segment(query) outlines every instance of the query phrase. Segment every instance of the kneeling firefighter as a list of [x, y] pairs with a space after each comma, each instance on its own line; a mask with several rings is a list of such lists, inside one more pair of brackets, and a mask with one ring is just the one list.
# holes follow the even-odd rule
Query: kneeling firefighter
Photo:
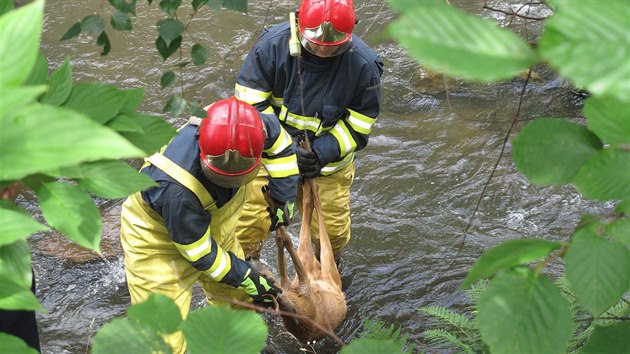
[[[174, 300], [184, 318], [189, 313], [193, 284], [200, 283], [210, 304], [226, 303], [231, 299], [244, 301], [250, 298], [256, 303], [268, 305], [279, 291], [272, 281], [257, 273], [244, 258], [244, 254], [235, 236], [235, 226], [249, 190], [248, 184], [256, 175], [262, 164], [269, 174], [269, 185], [275, 206], [272, 228], [288, 225], [292, 216], [298, 176], [298, 170], [294, 143], [274, 114], [261, 114], [248, 104], [233, 97], [213, 103], [207, 110], [207, 118], [192, 118], [160, 152], [148, 157], [140, 171], [156, 181], [158, 185], [132, 195], [123, 203], [121, 215], [121, 239], [124, 252], [124, 265], [132, 304], [139, 303], [147, 299], [152, 292], [163, 294]], [[185, 353], [186, 347], [181, 331], [164, 337], [177, 353]]]

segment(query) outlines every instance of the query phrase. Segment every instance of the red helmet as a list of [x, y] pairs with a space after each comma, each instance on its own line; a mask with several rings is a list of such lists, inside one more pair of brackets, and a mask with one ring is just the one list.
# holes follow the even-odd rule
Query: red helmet
[[203, 119], [199, 127], [199, 140], [201, 167], [206, 176], [214, 183], [227, 188], [235, 188], [246, 184], [254, 178], [259, 170], [264, 143], [266, 139], [262, 121], [258, 112], [255, 108], [245, 102], [238, 100], [234, 97], [213, 103], [207, 110], [207, 118]]
[[352, 34], [356, 21], [356, 17], [352, 0], [304, 0], [298, 13], [298, 25], [300, 41], [304, 47], [313, 54], [323, 57], [329, 57], [337, 55], [346, 50], [349, 46], [352, 38]]

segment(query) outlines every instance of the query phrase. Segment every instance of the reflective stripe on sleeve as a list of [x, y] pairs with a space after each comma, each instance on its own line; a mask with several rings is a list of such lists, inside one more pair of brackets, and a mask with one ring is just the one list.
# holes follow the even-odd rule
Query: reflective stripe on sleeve
[[270, 148], [265, 150], [265, 152], [272, 156], [280, 153], [292, 144], [292, 139], [289, 133], [280, 125], [280, 133], [278, 137], [274, 143]]
[[328, 164], [322, 168], [321, 173], [323, 175], [329, 175], [341, 169], [350, 163], [354, 160], [354, 151], [346, 156], [340, 161], [333, 162]]
[[356, 149], [357, 145], [346, 125], [343, 120], [339, 120], [330, 133], [337, 139], [340, 147], [341, 157], [349, 153], [354, 151]]
[[295, 175], [299, 173], [297, 162], [297, 158], [295, 154], [289, 156], [280, 158], [268, 159], [270, 158], [263, 158], [262, 161], [270, 176], [274, 178], [280, 178]]
[[193, 243], [186, 245], [179, 244], [175, 242], [174, 243], [176, 247], [183, 256], [190, 262], [194, 262], [207, 255], [211, 252], [212, 248], [212, 244], [210, 238], [210, 227], [206, 232], [200, 239]]
[[231, 269], [231, 258], [229, 254], [222, 249], [220, 247], [215, 260], [211, 267], [207, 270], [203, 272], [207, 274], [212, 278], [217, 281], [222, 280], [225, 276]]
[[288, 112], [286, 107], [282, 106], [279, 118], [282, 122], [283, 121], [299, 130], [303, 130], [306, 129], [310, 131], [317, 132], [321, 122], [318, 118], [302, 116]]
[[369, 117], [352, 110], [348, 109], [350, 114], [347, 120], [351, 128], [357, 132], [362, 134], [369, 135], [371, 132], [372, 128], [375, 123], [377, 119]]
[[267, 92], [254, 89], [243, 86], [237, 83], [235, 86], [235, 95], [237, 99], [241, 100], [253, 105], [254, 104], [262, 102], [268, 99], [271, 95], [270, 91]]

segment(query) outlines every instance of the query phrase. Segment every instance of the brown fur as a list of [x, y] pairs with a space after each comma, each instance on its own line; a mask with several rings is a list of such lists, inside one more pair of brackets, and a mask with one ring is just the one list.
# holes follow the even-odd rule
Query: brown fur
[[[282, 316], [287, 330], [303, 341], [319, 340], [327, 335], [324, 331], [299, 317], [306, 317], [331, 332], [342, 322], [346, 315], [347, 309], [345, 297], [341, 287], [341, 279], [335, 261], [329, 238], [325, 230], [321, 215], [321, 204], [317, 190], [317, 186], [312, 179], [307, 179], [303, 185], [303, 199], [302, 222], [298, 248], [296, 253], [290, 237], [283, 226], [276, 231], [276, 243], [278, 250], [278, 264], [283, 292], [278, 300], [284, 310], [297, 313], [298, 317]], [[311, 228], [312, 214], [315, 209], [318, 214], [320, 241], [320, 262], [315, 257], [311, 241]], [[290, 282], [284, 253], [286, 248], [293, 262], [297, 273], [294, 280]]]

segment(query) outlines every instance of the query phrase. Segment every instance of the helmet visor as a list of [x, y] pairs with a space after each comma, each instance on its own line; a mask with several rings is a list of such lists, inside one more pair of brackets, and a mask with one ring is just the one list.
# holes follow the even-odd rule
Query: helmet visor
[[235, 188], [249, 183], [256, 175], [260, 166], [260, 157], [245, 157], [235, 150], [226, 150], [224, 154], [215, 156], [200, 154], [201, 162], [201, 166], [204, 173], [213, 183], [228, 188]]
[[339, 55], [347, 50], [351, 43], [351, 39], [338, 45], [326, 45], [318, 44], [299, 34], [298, 36], [300, 40], [301, 45], [310, 53], [321, 58], [328, 58], [333, 57]]

